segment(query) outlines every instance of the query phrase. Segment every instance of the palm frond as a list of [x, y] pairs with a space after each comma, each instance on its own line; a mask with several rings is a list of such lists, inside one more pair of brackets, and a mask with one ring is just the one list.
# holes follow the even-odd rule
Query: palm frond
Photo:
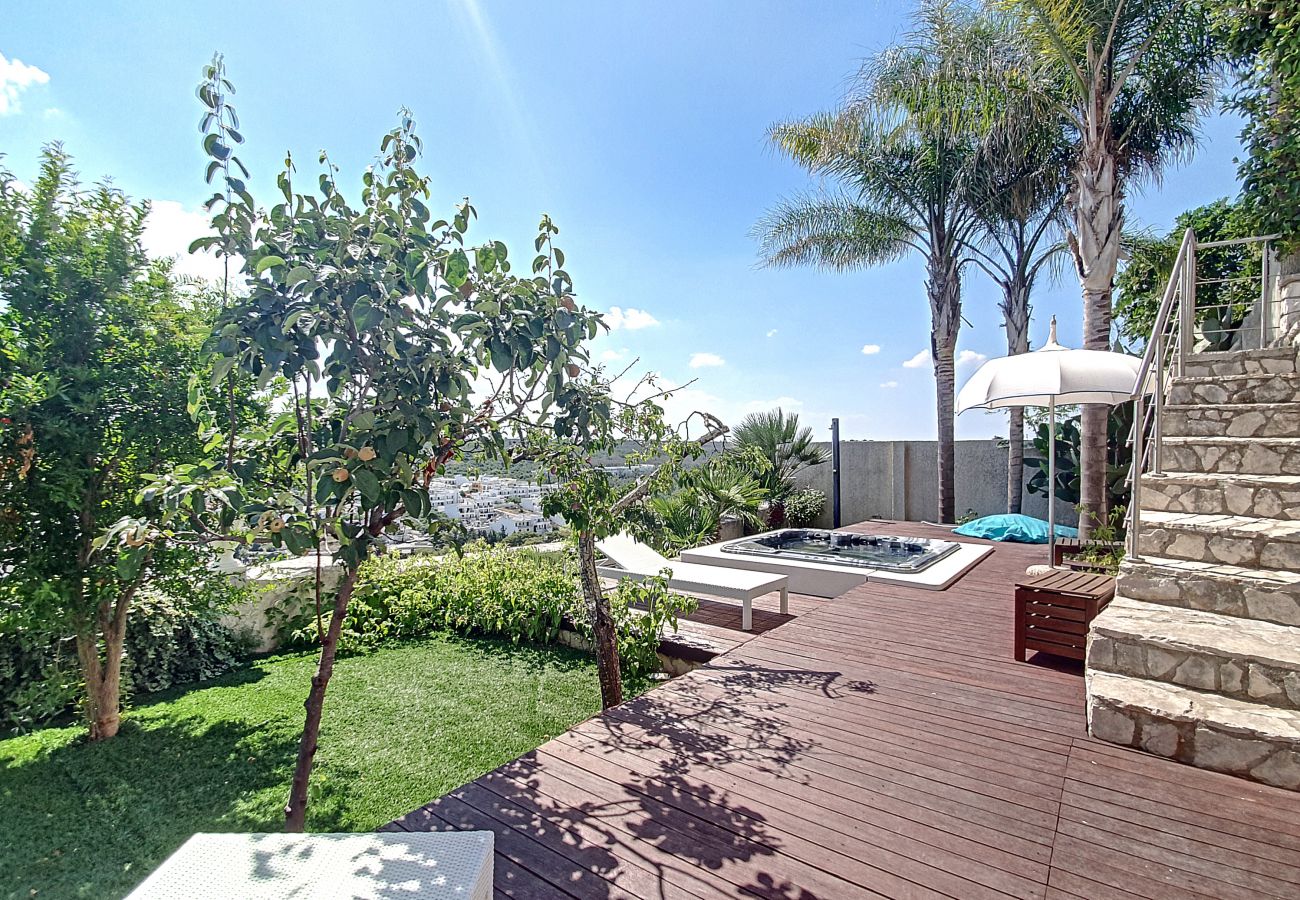
[[881, 264], [901, 257], [912, 245], [913, 232], [908, 222], [895, 214], [874, 208], [844, 195], [809, 194], [783, 200], [760, 220], [752, 231], [759, 242], [763, 265], [775, 267], [809, 265], [832, 271], [844, 271]]

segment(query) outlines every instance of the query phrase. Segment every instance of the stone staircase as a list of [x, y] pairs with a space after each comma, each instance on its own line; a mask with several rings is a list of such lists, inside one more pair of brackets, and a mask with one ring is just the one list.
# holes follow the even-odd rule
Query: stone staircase
[[1300, 378], [1295, 347], [1195, 355], [1181, 377], [1174, 378], [1164, 410], [1163, 475], [1142, 475], [1140, 558], [1122, 563], [1115, 600], [1092, 622], [1087, 655], [1088, 723], [1093, 736], [1192, 764], [1300, 791]]

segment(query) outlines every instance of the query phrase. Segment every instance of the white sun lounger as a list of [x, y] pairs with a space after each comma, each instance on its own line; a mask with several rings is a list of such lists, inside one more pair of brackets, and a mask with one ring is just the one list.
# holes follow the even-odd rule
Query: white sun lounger
[[701, 594], [742, 600], [742, 630], [752, 630], [752, 602], [753, 598], [780, 590], [780, 612], [788, 614], [788, 576], [726, 567], [698, 564], [666, 559], [652, 548], [625, 534], [620, 534], [597, 542], [597, 547], [617, 566], [598, 566], [598, 574], [616, 580], [640, 580], [658, 575], [665, 569], [671, 570], [668, 588], [688, 594]]

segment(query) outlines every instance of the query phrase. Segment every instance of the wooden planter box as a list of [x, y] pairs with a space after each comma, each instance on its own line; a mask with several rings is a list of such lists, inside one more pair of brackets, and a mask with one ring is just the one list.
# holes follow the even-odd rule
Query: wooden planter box
[[1081, 572], [1065, 571], [1050, 573], [1015, 586], [1015, 658], [1023, 662], [1028, 651], [1039, 651], [1077, 660], [1085, 659], [1089, 623], [1114, 598], [1115, 580], [1113, 576]]

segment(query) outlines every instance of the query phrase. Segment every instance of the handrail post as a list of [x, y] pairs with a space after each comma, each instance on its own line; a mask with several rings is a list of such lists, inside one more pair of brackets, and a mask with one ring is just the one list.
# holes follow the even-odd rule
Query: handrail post
[[1181, 279], [1179, 294], [1179, 331], [1178, 364], [1177, 370], [1180, 375], [1185, 374], [1185, 362], [1191, 351], [1194, 339], [1196, 288], [1196, 242], [1194, 233], [1189, 227], [1184, 237], [1186, 251], [1180, 273]]
[[1273, 301], [1271, 287], [1271, 253], [1269, 243], [1266, 239], [1261, 244], [1261, 285], [1259, 309], [1260, 341], [1259, 347], [1262, 349], [1268, 346], [1270, 318], [1273, 313]]
[[[1162, 463], [1163, 414], [1165, 386], [1163, 372], [1164, 334], [1156, 334], [1156, 344], [1153, 403], [1152, 460], [1151, 472], [1156, 475], [1163, 474]], [[1138, 421], [1138, 433], [1142, 432], [1144, 423]]]
[[[1140, 560], [1139, 545], [1141, 499], [1141, 480], [1144, 455], [1144, 426], [1145, 408], [1143, 391], [1144, 385], [1138, 385], [1137, 394], [1134, 398], [1134, 421], [1136, 425], [1133, 444], [1133, 452], [1130, 475], [1131, 479], [1130, 504], [1129, 514], [1130, 524], [1128, 537], [1129, 543], [1129, 557], [1135, 560]], [[1161, 388], [1157, 385], [1157, 396]]]

